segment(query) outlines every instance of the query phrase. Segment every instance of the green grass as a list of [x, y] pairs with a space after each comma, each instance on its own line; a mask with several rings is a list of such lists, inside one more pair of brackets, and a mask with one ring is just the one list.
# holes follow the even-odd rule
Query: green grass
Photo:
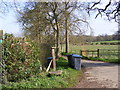
[[83, 56], [82, 59], [84, 59], [96, 61], [100, 61], [112, 63], [120, 63], [120, 59], [107, 59], [95, 57], [89, 57]]
[[[80, 53], [80, 50], [91, 50], [104, 49], [118, 49], [118, 45], [70, 45], [70, 52]], [[62, 51], [63, 52], [65, 52], [65, 44]]]
[[[84, 45], [80, 46], [76, 45], [70, 45], [70, 55], [71, 53], [76, 54], [80, 54], [80, 50], [90, 50], [105, 49], [109, 49], [107, 50], [113, 49], [111, 50], [115, 49], [118, 50], [118, 45]], [[119, 63], [120, 61], [118, 55], [119, 51], [114, 51], [116, 52], [112, 51], [108, 51], [102, 50], [104, 51], [100, 50], [100, 58], [95, 59], [97, 58], [91, 58], [92, 54], [93, 53], [88, 53], [88, 59], [90, 56], [91, 61], [92, 59], [104, 61], [107, 62], [114, 62]], [[97, 52], [94, 52], [93, 55], [93, 57], [96, 57], [97, 56]], [[64, 52], [65, 52], [65, 48], [61, 51]], [[64, 53], [62, 53], [65, 55], [68, 55]]]
[[12, 88], [16, 89], [20, 89], [22, 90], [26, 88], [68, 88], [73, 86], [78, 82], [78, 78], [82, 75], [82, 71], [80, 71], [73, 69], [69, 67], [68, 66], [68, 61], [63, 59], [62, 56], [57, 62], [57, 70], [62, 70], [63, 72], [61, 76], [57, 76], [53, 75], [50, 77], [47, 76], [48, 73], [44, 72], [43, 72], [38, 75], [32, 77], [26, 80], [24, 80], [20, 82], [9, 82], [5, 85], [2, 85], [2, 89], [10, 88], [14, 89]]

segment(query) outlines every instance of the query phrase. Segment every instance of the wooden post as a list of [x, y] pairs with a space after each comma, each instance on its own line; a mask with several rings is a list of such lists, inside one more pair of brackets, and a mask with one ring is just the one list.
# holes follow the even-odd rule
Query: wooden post
[[80, 50], [80, 54], [82, 57], [82, 50]]
[[53, 70], [56, 71], [56, 66], [55, 53], [55, 47], [52, 47], [52, 56], [53, 60], [52, 58], [53, 62]]
[[97, 57], [99, 57], [99, 49], [97, 49]]

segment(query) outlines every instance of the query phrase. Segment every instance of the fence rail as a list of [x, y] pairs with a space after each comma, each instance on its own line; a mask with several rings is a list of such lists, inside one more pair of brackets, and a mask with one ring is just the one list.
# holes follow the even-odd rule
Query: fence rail
[[106, 58], [110, 59], [108, 58], [114, 59], [118, 59], [119, 54], [120, 50], [114, 49], [98, 49], [96, 50], [80, 50], [80, 55], [90, 57], [95, 57]]

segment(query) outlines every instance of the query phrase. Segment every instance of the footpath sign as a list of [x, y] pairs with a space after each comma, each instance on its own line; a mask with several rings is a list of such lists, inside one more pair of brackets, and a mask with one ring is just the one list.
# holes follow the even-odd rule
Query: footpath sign
[[2, 40], [0, 40], [0, 45], [2, 42]]

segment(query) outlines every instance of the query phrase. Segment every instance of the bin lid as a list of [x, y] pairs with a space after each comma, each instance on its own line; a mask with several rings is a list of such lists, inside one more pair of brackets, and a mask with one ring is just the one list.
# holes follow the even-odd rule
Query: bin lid
[[[54, 59], [52, 57], [48, 57], [47, 59]], [[56, 60], [56, 57], [55, 58]]]
[[72, 54], [72, 56], [78, 58], [82, 58], [82, 56], [76, 54]]
[[47, 59], [52, 59], [52, 57], [48, 57]]

